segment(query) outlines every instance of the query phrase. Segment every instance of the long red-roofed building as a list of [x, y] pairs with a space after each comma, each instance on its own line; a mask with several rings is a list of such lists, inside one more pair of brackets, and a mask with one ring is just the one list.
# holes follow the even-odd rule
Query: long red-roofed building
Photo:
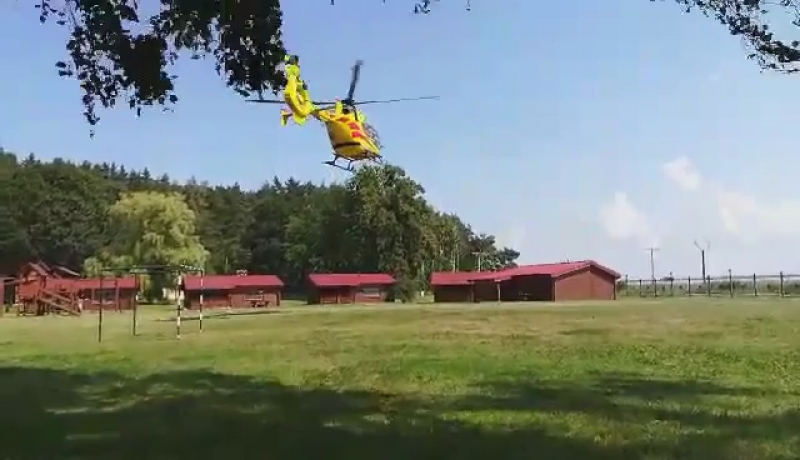
[[493, 272], [433, 272], [430, 281], [436, 302], [520, 301], [604, 300], [616, 299], [616, 282], [620, 277], [619, 273], [592, 260], [546, 264], [526, 265]]
[[317, 273], [309, 276], [308, 304], [341, 304], [387, 302], [389, 291], [397, 281], [391, 275], [380, 273], [355, 273], [349, 274], [337, 273], [321, 274]]
[[18, 272], [16, 279], [11, 282], [6, 282], [6, 288], [10, 291], [4, 295], [21, 306], [23, 312], [41, 314], [54, 309], [77, 313], [90, 310], [99, 310], [101, 306], [105, 310], [128, 310], [135, 307], [140, 286], [138, 277], [129, 275], [125, 276], [109, 276], [101, 278], [80, 278], [80, 274], [61, 266], [51, 265], [41, 262], [32, 262], [24, 265]]
[[253, 275], [196, 275], [184, 277], [182, 287], [184, 291], [186, 308], [198, 309], [202, 293], [203, 308], [220, 308], [225, 307], [232, 308], [267, 307], [280, 306], [284, 282], [275, 275]]

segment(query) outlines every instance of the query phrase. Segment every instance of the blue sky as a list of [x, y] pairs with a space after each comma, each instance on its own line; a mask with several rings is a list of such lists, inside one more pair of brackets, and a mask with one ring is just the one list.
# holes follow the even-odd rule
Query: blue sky
[[[304, 75], [317, 99], [344, 95], [351, 65], [356, 58], [366, 60], [357, 97], [373, 99], [438, 94], [442, 100], [369, 107], [367, 114], [382, 136], [387, 160], [404, 168], [427, 189], [429, 199], [441, 209], [458, 213], [478, 230], [491, 233], [522, 251], [522, 262], [594, 258], [632, 276], [650, 274], [646, 245], [658, 244], [658, 273], [699, 274], [698, 254], [691, 241], [708, 237], [712, 245], [709, 257], [711, 273], [800, 271], [797, 245], [800, 241], [800, 182], [793, 179], [800, 166], [794, 119], [800, 98], [798, 77], [761, 74], [739, 43], [714, 22], [696, 15], [683, 15], [674, 3], [643, 0], [552, 2], [473, 0], [472, 13], [465, 12], [462, 0], [445, 0], [431, 16], [410, 15], [412, 0], [338, 0], [335, 7], [326, 2], [285, 2], [285, 41], [292, 52], [302, 55]], [[9, 150], [50, 158], [115, 162], [184, 180], [191, 177], [254, 188], [275, 175], [317, 181], [338, 178], [320, 162], [328, 159], [329, 149], [324, 131], [316, 126], [280, 128], [277, 108], [246, 104], [222, 84], [209, 62], [183, 60], [178, 67], [181, 102], [174, 113], [147, 112], [140, 120], [128, 109], [105, 111], [93, 141], [82, 118], [78, 84], [57, 77], [52, 63], [63, 57], [64, 31], [52, 24], [39, 25], [36, 11], [22, 1], [0, 7], [0, 53], [8, 64], [0, 74], [0, 144]]]

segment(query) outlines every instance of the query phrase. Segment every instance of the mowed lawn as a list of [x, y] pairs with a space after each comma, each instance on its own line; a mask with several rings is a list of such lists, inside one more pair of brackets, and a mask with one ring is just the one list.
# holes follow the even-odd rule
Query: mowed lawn
[[697, 299], [574, 305], [447, 306], [314, 309], [308, 306], [274, 314], [208, 320], [201, 335], [196, 321], [184, 323], [184, 336], [178, 342], [164, 309], [143, 314], [139, 337], [130, 337], [130, 314], [106, 314], [106, 341], [96, 343], [96, 315], [79, 318], [0, 318], [0, 458], [20, 460], [61, 459], [191, 459], [195, 460], [254, 459], [381, 459], [798, 459], [800, 450], [800, 302]]

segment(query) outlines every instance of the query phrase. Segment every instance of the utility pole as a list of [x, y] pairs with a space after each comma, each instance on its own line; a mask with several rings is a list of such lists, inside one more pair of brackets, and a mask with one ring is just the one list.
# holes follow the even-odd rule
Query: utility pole
[[656, 283], [655, 272], [654, 254], [661, 249], [657, 247], [656, 247], [650, 247], [645, 249], [650, 252], [649, 253], [650, 261], [650, 266], [651, 280], [653, 284], [654, 288]]
[[694, 242], [694, 244], [700, 252], [701, 258], [701, 272], [704, 285], [707, 281], [706, 257], [706, 253], [710, 248], [710, 243], [706, 238], [704, 247], [700, 245], [696, 239]]

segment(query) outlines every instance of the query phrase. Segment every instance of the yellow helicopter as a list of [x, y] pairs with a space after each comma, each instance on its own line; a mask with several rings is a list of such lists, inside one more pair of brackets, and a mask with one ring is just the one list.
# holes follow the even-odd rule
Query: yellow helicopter
[[[290, 55], [285, 58], [284, 71], [287, 81], [282, 100], [253, 99], [248, 101], [256, 103], [284, 104], [288, 107], [281, 110], [280, 119], [282, 126], [286, 126], [290, 119], [299, 125], [304, 125], [308, 117], [313, 117], [325, 125], [333, 151], [334, 158], [323, 163], [347, 171], [354, 171], [354, 163], [365, 161], [382, 162], [381, 151], [382, 147], [377, 131], [367, 122], [364, 113], [355, 107], [359, 105], [406, 101], [439, 99], [435, 96], [381, 100], [355, 101], [354, 95], [363, 61], [358, 60], [352, 70], [352, 78], [347, 96], [344, 100], [326, 101], [312, 101], [307, 84], [301, 77], [299, 59], [298, 55]], [[344, 167], [336, 162], [341, 159], [348, 162]]]

